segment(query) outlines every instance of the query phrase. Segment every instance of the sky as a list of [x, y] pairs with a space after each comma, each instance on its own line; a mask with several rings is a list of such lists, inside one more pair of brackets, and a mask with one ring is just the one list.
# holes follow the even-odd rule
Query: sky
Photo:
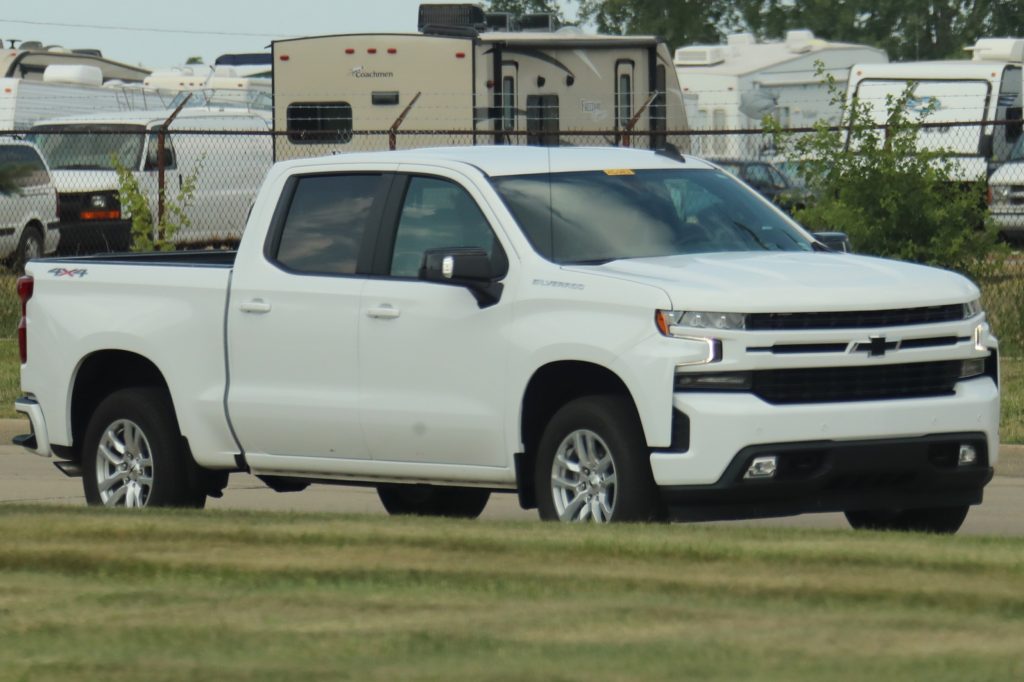
[[[190, 56], [201, 56], [207, 65], [223, 53], [262, 51], [273, 39], [343, 33], [384, 32], [416, 32], [419, 0], [249, 0], [245, 2], [226, 2], [222, 0], [175, 0], [161, 4], [129, 0], [37, 0], [31, 3], [5, 2], [0, 11], [0, 37], [8, 48], [11, 39], [40, 41], [45, 45], [59, 45], [69, 48], [99, 48], [107, 58], [155, 69], [183, 64]], [[567, 17], [575, 17], [578, 2], [562, 0], [561, 5]]]

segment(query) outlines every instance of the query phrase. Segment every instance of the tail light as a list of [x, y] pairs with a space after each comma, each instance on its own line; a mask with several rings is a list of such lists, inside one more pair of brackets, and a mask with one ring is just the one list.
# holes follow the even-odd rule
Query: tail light
[[33, 295], [34, 287], [34, 280], [32, 276], [22, 276], [17, 281], [17, 292], [21, 302], [21, 317], [18, 326], [18, 335], [20, 362], [24, 365], [27, 361], [27, 304]]

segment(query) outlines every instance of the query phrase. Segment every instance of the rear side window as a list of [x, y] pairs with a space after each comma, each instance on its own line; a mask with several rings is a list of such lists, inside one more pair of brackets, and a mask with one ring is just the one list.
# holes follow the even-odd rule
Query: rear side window
[[49, 177], [44, 164], [39, 155], [32, 147], [24, 145], [0, 145], [0, 167], [10, 169], [15, 185], [21, 189], [49, 184]]
[[274, 260], [285, 268], [303, 274], [347, 275], [355, 273], [382, 178], [380, 174], [347, 174], [336, 175], [305, 176], [298, 179], [282, 229]]
[[309, 103], [292, 103], [287, 108], [287, 128], [289, 141], [296, 143], [322, 143], [326, 142], [347, 143], [352, 139], [353, 120], [351, 104], [344, 102], [311, 102]]

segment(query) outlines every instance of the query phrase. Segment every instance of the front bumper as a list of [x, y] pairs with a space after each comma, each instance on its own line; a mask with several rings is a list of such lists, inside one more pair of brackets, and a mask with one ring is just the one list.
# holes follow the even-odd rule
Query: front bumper
[[660, 486], [710, 485], [719, 481], [735, 456], [746, 448], [772, 443], [833, 442], [910, 438], [947, 433], [983, 433], [990, 465], [995, 465], [998, 454], [999, 391], [991, 377], [984, 376], [957, 383], [954, 395], [939, 397], [835, 403], [772, 405], [749, 393], [675, 393], [672, 407], [689, 417], [689, 441], [686, 451], [655, 451], [650, 459], [655, 482]]
[[[846, 442], [829, 441], [769, 444], [746, 448], [736, 455], [718, 482], [703, 486], [667, 486], [661, 488], [662, 497], [673, 518], [680, 520], [713, 520], [793, 515], [811, 512], [834, 512], [856, 510], [946, 507], [976, 504], [982, 502], [982, 489], [992, 478], [985, 433], [975, 432], [935, 435], [913, 438], [867, 440]], [[745, 479], [744, 475], [754, 458], [771, 454], [777, 457], [778, 467], [772, 479]], [[977, 462], [967, 465], [958, 465], [959, 447], [964, 444], [973, 446], [978, 454]]]
[[131, 244], [131, 220], [98, 220], [97, 221], [59, 222], [60, 238], [57, 251], [62, 255], [84, 255], [94, 253], [119, 252], [129, 251]]

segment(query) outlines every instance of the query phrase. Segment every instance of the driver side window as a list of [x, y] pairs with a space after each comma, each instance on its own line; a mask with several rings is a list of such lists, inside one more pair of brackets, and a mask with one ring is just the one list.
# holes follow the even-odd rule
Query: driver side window
[[493, 257], [496, 241], [490, 227], [473, 198], [459, 185], [443, 179], [416, 176], [411, 178], [405, 195], [389, 271], [395, 277], [417, 277], [426, 251], [430, 249], [453, 247], [479, 247]]

